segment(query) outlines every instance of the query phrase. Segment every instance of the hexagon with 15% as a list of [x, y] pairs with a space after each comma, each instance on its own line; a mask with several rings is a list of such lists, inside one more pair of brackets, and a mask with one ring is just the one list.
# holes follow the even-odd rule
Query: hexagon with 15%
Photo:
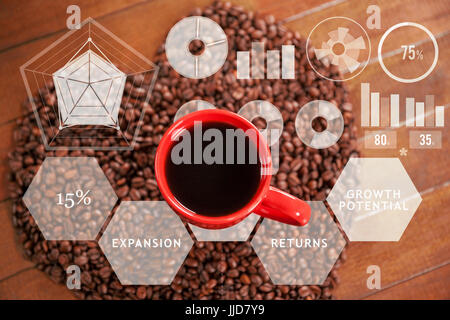
[[111, 211], [117, 201], [117, 196], [96, 159], [91, 157], [47, 157], [42, 164], [23, 197], [23, 200], [46, 240], [94, 240]]

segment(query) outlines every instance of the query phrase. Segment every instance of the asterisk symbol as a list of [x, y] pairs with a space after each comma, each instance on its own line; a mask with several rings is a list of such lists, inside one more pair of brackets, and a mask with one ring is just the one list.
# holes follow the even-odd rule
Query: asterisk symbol
[[407, 156], [408, 149], [407, 149], [403, 147], [398, 151], [400, 152], [400, 156]]

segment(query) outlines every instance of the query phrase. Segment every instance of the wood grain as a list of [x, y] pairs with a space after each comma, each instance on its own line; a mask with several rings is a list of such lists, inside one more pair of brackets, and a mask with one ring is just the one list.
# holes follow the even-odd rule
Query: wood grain
[[10, 175], [10, 171], [8, 161], [8, 153], [12, 150], [13, 144], [13, 131], [15, 126], [15, 122], [11, 122], [4, 125], [0, 126], [0, 137], [2, 137], [2, 143], [0, 146], [0, 202], [5, 200], [9, 198], [8, 185], [8, 176]]
[[71, 0], [47, 1], [32, 0], [30, 1], [19, 1], [7, 0], [0, 3], [0, 51], [6, 50], [37, 38], [44, 37], [52, 33], [66, 29], [66, 21], [69, 16], [66, 12], [68, 6], [74, 4], [78, 5], [81, 10], [81, 20], [91, 17], [96, 18], [120, 11], [120, 10], [149, 0], [118, 0], [98, 1], [80, 0], [75, 2]]
[[433, 299], [446, 300], [450, 299], [450, 264], [447, 264], [432, 271], [424, 273], [424, 274], [400, 283], [386, 289], [378, 291], [364, 298], [364, 299], [377, 300], [383, 300], [390, 299], [394, 300], [399, 299], [420, 299], [429, 300]]
[[54, 282], [40, 271], [34, 268], [35, 269], [27, 269], [13, 277], [7, 278], [0, 281], [0, 299], [14, 300], [15, 299], [52, 300], [72, 300], [76, 297], [64, 286]]
[[[381, 29], [366, 30], [370, 38], [372, 50], [371, 51], [371, 58], [376, 57], [378, 43], [381, 37], [386, 30], [393, 25], [405, 21], [413, 21], [424, 25], [435, 35], [439, 34], [448, 30], [449, 25], [448, 18], [450, 11], [450, 6], [446, 0], [423, 1], [421, 0], [411, 0], [407, 2], [400, 0], [380, 0], [375, 3], [381, 8]], [[327, 18], [337, 16], [344, 16], [353, 19], [366, 29], [366, 20], [368, 16], [365, 11], [370, 4], [374, 4], [373, 1], [363, 0], [361, 1], [344, 1], [340, 2], [336, 5], [324, 8], [324, 9], [288, 22], [286, 25], [291, 29], [299, 32], [306, 37], [316, 24]], [[426, 38], [426, 34], [422, 33], [416, 38], [402, 38], [402, 41], [417, 41]], [[398, 48], [396, 43], [396, 47], [383, 47], [388, 52]]]
[[328, 3], [331, 5], [332, 1], [326, 0], [305, 0], [301, 1], [295, 0], [285, 0], [281, 1], [265, 0], [252, 0], [242, 1], [239, 0], [230, 2], [243, 6], [248, 10], [258, 11], [257, 12], [262, 15], [270, 14], [281, 20], [286, 19], [300, 12], [304, 12], [313, 8], [317, 8]]
[[[128, 36], [132, 39], [126, 41], [137, 45], [132, 46], [146, 56], [153, 56], [159, 44], [163, 42], [165, 34], [177, 20], [197, 6], [205, 5], [211, 1], [205, 0], [179, 3], [172, 1], [155, 0], [157, 1], [147, 2], [139, 6], [134, 6], [129, 10], [122, 10], [119, 16], [111, 15], [98, 20], [122, 39]], [[0, 62], [7, 72], [1, 74], [12, 74], [16, 77], [0, 76], [0, 83], [6, 84], [0, 87], [0, 102], [9, 106], [1, 116], [0, 127], [0, 134], [5, 141], [0, 148], [0, 172], [3, 180], [0, 186], [0, 201], [8, 199], [7, 178], [9, 171], [7, 160], [8, 152], [13, 148], [13, 141], [12, 136], [15, 123], [12, 119], [21, 114], [21, 102], [25, 99], [26, 93], [18, 73], [19, 64], [22, 64], [25, 56], [29, 58], [41, 50], [61, 36], [63, 32], [59, 32], [55, 35], [29, 43], [23, 45], [15, 49], [0, 54], [5, 59]], [[0, 210], [7, 232], [0, 234], [0, 240], [6, 245], [1, 248], [0, 257], [5, 257], [9, 255], [8, 248], [14, 251], [14, 239], [10, 216], [11, 208], [6, 206]], [[0, 274], [0, 279], [30, 266], [30, 264], [23, 264], [17, 258], [4, 266], [5, 271]], [[143, 18], [150, 12], [166, 12], [166, 15], [153, 15], [158, 18], [152, 19]], [[153, 32], [149, 32], [147, 37], [143, 37], [140, 30], [157, 30]], [[128, 28], [123, 28], [124, 21], [128, 22]], [[137, 14], [140, 21], [135, 22]], [[9, 81], [10, 89], [6, 86]]]
[[357, 299], [367, 295], [371, 292], [366, 285], [368, 275], [366, 271], [369, 265], [378, 265], [381, 269], [381, 286], [386, 287], [427, 269], [450, 261], [450, 216], [447, 211], [450, 206], [450, 185], [422, 196], [422, 203], [407, 227], [399, 242], [351, 242], [348, 247], [347, 255], [349, 258], [339, 270], [342, 285], [335, 290], [336, 296], [341, 299]]
[[5, 201], [0, 203], [0, 224], [2, 227], [2, 231], [0, 234], [0, 255], [1, 259], [0, 270], [0, 280], [8, 277], [21, 270], [35, 266], [32, 262], [25, 258], [20, 244], [18, 243], [15, 231], [12, 225], [11, 218], [12, 206], [10, 201]]
[[[400, 93], [400, 119], [405, 120], [405, 97], [415, 97], [417, 101], [424, 101], [425, 95], [430, 94], [435, 95], [435, 104], [450, 106], [450, 77], [447, 71], [450, 67], [450, 60], [442, 57], [450, 57], [450, 33], [438, 38], [441, 59], [433, 72], [422, 82], [411, 84], [400, 83], [388, 77], [381, 69], [380, 65], [376, 62], [369, 65], [360, 76], [347, 82], [351, 94], [350, 99], [354, 107], [354, 115], [359, 129], [360, 147], [365, 157], [399, 157], [398, 149], [402, 147], [409, 149], [409, 132], [418, 128], [411, 129], [404, 126], [395, 130], [397, 134], [397, 149], [364, 149], [364, 142], [363, 138], [365, 130], [377, 130], [373, 128], [360, 128], [360, 82], [370, 83], [371, 90], [379, 92], [381, 96], [389, 97], [392, 93]], [[448, 155], [450, 148], [448, 139], [450, 130], [448, 126], [438, 130], [442, 132], [442, 149], [432, 149], [426, 150], [410, 149], [407, 157], [401, 157], [402, 162], [418, 190], [422, 191], [450, 180], [450, 168], [448, 164]], [[402, 66], [395, 66], [395, 57], [385, 59], [385, 64], [394, 72]], [[448, 107], [445, 112], [445, 122], [450, 124], [450, 111]], [[427, 43], [431, 45], [431, 40]]]
[[[173, 24], [196, 7], [208, 4], [211, 0], [179, 1], [156, 0], [149, 2], [144, 2], [126, 9], [121, 9], [120, 14], [112, 14], [98, 18], [97, 21], [121, 39], [126, 39], [126, 42], [132, 44], [132, 47], [145, 56], [151, 59], [154, 55], [158, 46], [164, 41], [165, 35]], [[67, 31], [63, 29], [35, 41], [31, 41], [11, 50], [0, 53], [0, 67], [1, 73], [8, 76], [0, 77], [0, 105], [6, 106], [2, 112], [1, 124], [12, 120], [23, 114], [21, 105], [26, 99], [26, 93], [23, 81], [18, 70], [21, 66], [60, 37]], [[165, 12], [165, 14], [152, 14], [158, 12]]]
[[[354, 114], [357, 121], [358, 127], [360, 127], [360, 96], [360, 87], [362, 82], [370, 83], [371, 91], [380, 92], [380, 95], [388, 97], [392, 93], [396, 93], [400, 94], [400, 119], [404, 121], [405, 117], [404, 99], [407, 97], [415, 97], [418, 101], [422, 101], [429, 94], [435, 95], [435, 103], [439, 105], [446, 105], [450, 103], [450, 93], [448, 90], [450, 83], [450, 77], [447, 71], [450, 66], [450, 60], [443, 57], [450, 57], [450, 32], [436, 38], [440, 49], [440, 60], [432, 73], [423, 81], [411, 84], [405, 84], [394, 80], [384, 73], [379, 64], [377, 58], [370, 63], [359, 76], [346, 82], [346, 84], [352, 93], [350, 97], [354, 105]], [[383, 59], [386, 66], [395, 73], [404, 66], [397, 64], [396, 56]], [[427, 41], [426, 46], [429, 52], [433, 52], [431, 41]], [[360, 136], [364, 135], [363, 134], [361, 127]], [[447, 120], [450, 115], [446, 114]]]
[[[350, 243], [348, 250], [348, 259], [340, 268], [341, 283], [335, 291], [337, 298], [350, 299], [449, 298], [449, 267], [444, 264], [450, 261], [449, 217], [448, 212], [450, 187], [444, 183], [450, 180], [450, 170], [447, 159], [448, 149], [448, 128], [442, 130], [445, 143], [442, 150], [413, 151], [408, 157], [401, 159], [418, 190], [425, 192], [422, 203], [400, 241], [396, 243]], [[12, 148], [12, 120], [23, 114], [19, 104], [26, 98], [24, 86], [18, 71], [20, 66], [59, 37], [65, 32], [65, 25], [67, 1], [52, 2], [28, 1], [30, 7], [10, 1], [0, 5], [0, 54], [0, 105], [4, 106], [0, 118], [0, 134], [4, 141], [0, 149], [0, 173], [4, 178], [8, 169], [6, 165], [7, 152]], [[372, 43], [372, 58], [381, 35], [389, 26], [402, 21], [413, 21], [426, 25], [438, 38], [440, 49], [440, 60], [434, 72], [418, 85], [406, 85], [393, 81], [384, 74], [375, 59], [359, 77], [347, 82], [350, 89], [356, 119], [359, 126], [360, 82], [370, 82], [373, 89], [385, 96], [391, 93], [399, 93], [402, 99], [407, 96], [422, 97], [426, 94], [435, 94], [438, 104], [450, 104], [449, 81], [448, 75], [450, 50], [449, 21], [450, 6], [443, 0], [428, 1], [412, 0], [407, 3], [399, 0], [381, 0], [376, 3], [382, 8], [382, 30], [369, 30]], [[195, 7], [207, 5], [211, 0], [179, 1], [155, 0], [112, 0], [107, 2], [80, 0], [83, 15], [90, 15], [120, 38], [124, 39], [144, 55], [151, 58], [173, 24]], [[0, 298], [16, 299], [74, 299], [73, 295], [64, 286], [55, 284], [43, 273], [35, 269], [28, 269], [33, 264], [23, 258], [15, 241], [10, 215], [11, 207], [8, 201], [0, 204], [0, 219], [5, 231], [0, 234]], [[355, 19], [364, 26], [366, 17], [365, 10], [370, 1], [344, 0], [310, 0], [306, 1], [288, 0], [232, 0], [247, 9], [274, 14], [277, 18], [286, 20], [288, 27], [305, 35], [322, 19], [332, 16], [344, 15]], [[366, 289], [367, 276], [366, 269], [369, 264], [379, 264], [382, 270], [382, 290], [376, 292]], [[379, 151], [363, 150], [363, 156], [398, 157], [397, 149]], [[407, 143], [408, 129], [402, 128], [398, 130], [399, 146]], [[0, 188], [0, 200], [7, 199], [6, 183], [1, 183]], [[37, 6], [44, 8], [37, 17], [31, 16]], [[19, 26], [15, 21], [23, 21], [27, 27]], [[386, 59], [385, 63], [395, 69], [390, 60]], [[447, 121], [450, 112], [445, 112]], [[404, 39], [412, 42], [418, 39]], [[8, 11], [2, 8], [15, 8]], [[359, 136], [365, 133], [360, 129]]]

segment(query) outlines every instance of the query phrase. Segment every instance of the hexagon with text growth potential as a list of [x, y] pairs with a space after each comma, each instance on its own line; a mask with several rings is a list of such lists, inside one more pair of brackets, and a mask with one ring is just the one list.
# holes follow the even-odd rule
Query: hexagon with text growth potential
[[311, 209], [311, 218], [307, 225], [302, 227], [294, 226], [267, 219], [262, 222], [251, 242], [252, 245], [274, 284], [279, 285], [319, 285], [323, 283], [339, 256], [346, 243], [345, 239], [322, 201], [307, 201]]
[[350, 241], [398, 241], [409, 223], [421, 202], [422, 198], [412, 182], [402, 164], [398, 158], [351, 158], [346, 165], [329, 195], [327, 201], [335, 214]]
[[172, 210], [165, 201], [125, 201], [120, 204], [106, 229], [99, 242], [100, 246], [120, 281], [124, 285], [166, 285], [170, 284], [194, 243], [191, 238], [180, 218]]
[[94, 240], [112, 209], [117, 201], [117, 196], [95, 158], [89, 157], [47, 157], [42, 164], [23, 197], [24, 202], [33, 217], [46, 240]]

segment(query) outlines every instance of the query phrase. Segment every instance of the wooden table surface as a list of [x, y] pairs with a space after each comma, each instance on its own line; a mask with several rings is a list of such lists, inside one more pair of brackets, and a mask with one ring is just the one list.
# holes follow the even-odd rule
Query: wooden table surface
[[[11, 223], [11, 201], [8, 197], [6, 176], [8, 171], [7, 154], [13, 148], [12, 133], [17, 118], [21, 116], [21, 104], [26, 96], [25, 88], [19, 73], [20, 66], [66, 32], [66, 7], [71, 4], [78, 4], [81, 8], [82, 20], [91, 16], [144, 55], [151, 58], [173, 24], [195, 7], [207, 5], [211, 0], [110, 0], [106, 1], [72, 0], [46, 1], [41, 0], [19, 1], [8, 0], [0, 2], [0, 134], [2, 141], [0, 148], [0, 175], [3, 180], [0, 187], [0, 299], [74, 299], [73, 295], [63, 286], [54, 283], [24, 258]], [[450, 167], [447, 160], [449, 127], [443, 128], [443, 149], [410, 151], [406, 157], [401, 157], [402, 162], [423, 199], [419, 208], [399, 242], [377, 243], [352, 242], [348, 246], [348, 259], [340, 269], [341, 283], [334, 292], [339, 299], [450, 299]], [[376, 2], [381, 7], [382, 30], [368, 30], [372, 45], [372, 60], [361, 75], [347, 82], [350, 89], [356, 119], [359, 119], [360, 82], [370, 82], [373, 89], [382, 92], [421, 97], [427, 94], [434, 94], [438, 102], [445, 105], [446, 122], [449, 123], [450, 83], [450, 3], [446, 0], [380, 0]], [[391, 80], [381, 69], [376, 57], [376, 49], [380, 38], [387, 28], [402, 21], [412, 21], [425, 25], [436, 37], [440, 50], [438, 65], [428, 78], [411, 86]], [[306, 36], [317, 23], [330, 16], [347, 16], [364, 25], [367, 18], [366, 7], [375, 1], [347, 0], [237, 0], [232, 2], [237, 3], [250, 10], [257, 10], [264, 14], [272, 14], [284, 22], [286, 26]], [[369, 265], [378, 265], [381, 269], [381, 290], [369, 290], [366, 285], [367, 276], [366, 270]], [[398, 150], [369, 151], [363, 149], [362, 130], [360, 130], [360, 147], [364, 156], [399, 157]], [[403, 127], [397, 130], [399, 147], [408, 147], [408, 130]]]

